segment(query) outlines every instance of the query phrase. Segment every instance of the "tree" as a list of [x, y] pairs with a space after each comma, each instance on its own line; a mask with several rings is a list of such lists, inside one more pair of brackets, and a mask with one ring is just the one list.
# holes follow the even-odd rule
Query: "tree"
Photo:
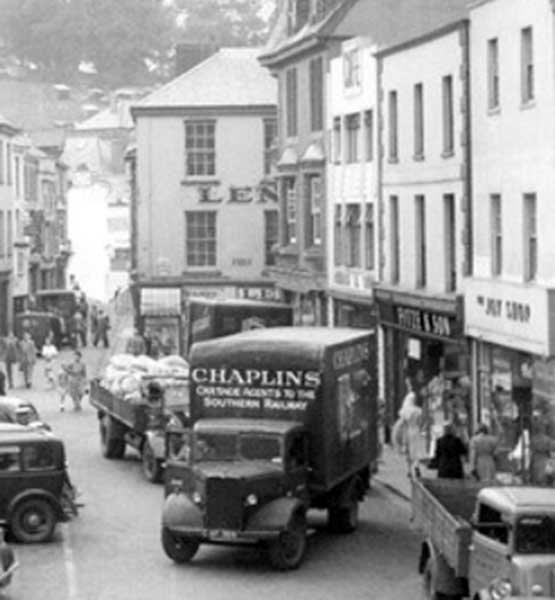
[[0, 33], [9, 51], [26, 64], [32, 63], [48, 78], [72, 80], [77, 77], [79, 64], [83, 61], [92, 62], [97, 69], [99, 81], [110, 84], [139, 83], [148, 79], [149, 71], [147, 63], [155, 65], [166, 55], [173, 44], [175, 25], [175, 9], [161, 0], [0, 0]]
[[269, 0], [201, 0], [175, 0], [176, 7], [180, 10], [181, 36], [194, 41], [203, 41], [210, 40], [219, 46], [250, 46], [263, 44], [268, 34], [269, 26], [269, 15], [272, 4]]

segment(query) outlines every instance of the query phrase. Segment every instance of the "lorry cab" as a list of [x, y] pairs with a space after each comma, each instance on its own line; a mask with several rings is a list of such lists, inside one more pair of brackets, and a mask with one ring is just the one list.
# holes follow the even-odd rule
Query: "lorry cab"
[[[555, 568], [555, 489], [526, 486], [487, 487], [479, 492], [472, 524], [474, 530], [470, 554], [469, 587], [475, 594], [471, 598], [507, 598], [512, 595], [555, 597], [555, 582], [553, 575]], [[492, 581], [494, 575], [498, 576]]]

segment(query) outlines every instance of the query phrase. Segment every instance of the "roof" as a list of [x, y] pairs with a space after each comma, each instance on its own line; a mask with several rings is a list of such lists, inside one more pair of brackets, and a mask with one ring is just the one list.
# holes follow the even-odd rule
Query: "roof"
[[4, 406], [7, 407], [13, 408], [14, 410], [20, 407], [33, 407], [33, 405], [30, 401], [15, 397], [11, 396], [0, 396], [0, 407]]
[[502, 512], [515, 512], [516, 510], [533, 511], [538, 511], [545, 510], [551, 512], [555, 512], [555, 488], [538, 487], [530, 486], [505, 486], [501, 487], [488, 487], [481, 490], [478, 497], [481, 501], [485, 501], [493, 505]]
[[367, 36], [373, 44], [380, 48], [395, 46], [417, 38], [467, 17], [470, 0], [397, 0], [393, 1], [375, 0], [344, 0], [321, 21], [317, 23], [309, 23], [293, 35], [287, 37], [283, 19], [278, 19], [275, 25], [268, 44], [261, 59], [270, 64], [283, 58], [297, 46], [301, 49], [306, 41], [330, 38], [345, 39], [357, 36]]
[[116, 129], [121, 128], [130, 129], [134, 127], [130, 111], [130, 106], [126, 103], [121, 103], [123, 104], [115, 109], [111, 107], [102, 110], [91, 117], [75, 125], [75, 130], [88, 130], [111, 129]]
[[209, 432], [216, 431], [224, 433], [242, 433], [254, 431], [261, 433], [277, 434], [282, 435], [295, 428], [302, 427], [303, 423], [283, 420], [257, 419], [250, 419], [231, 418], [227, 419], [201, 419], [195, 423], [195, 432]]
[[190, 303], [196, 302], [204, 305], [208, 305], [244, 308], [277, 308], [287, 310], [292, 310], [289, 305], [275, 301], [228, 298], [208, 298], [191, 296], [186, 300]]
[[166, 107], [198, 107], [261, 106], [275, 105], [277, 101], [277, 84], [268, 71], [258, 63], [257, 58], [260, 53], [260, 48], [222, 48], [216, 53], [144, 98], [133, 107], [132, 111], [139, 114], [143, 109]]
[[0, 423], [0, 444], [25, 442], [30, 441], [55, 441], [61, 444], [61, 440], [48, 431], [34, 427], [8, 423]]

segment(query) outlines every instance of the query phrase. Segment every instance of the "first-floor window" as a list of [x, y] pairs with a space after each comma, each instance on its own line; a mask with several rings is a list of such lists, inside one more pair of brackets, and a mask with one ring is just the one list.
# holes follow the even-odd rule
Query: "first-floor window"
[[343, 263], [343, 233], [342, 210], [342, 205], [336, 203], [335, 207], [334, 218], [334, 260], [335, 266], [341, 266]]
[[346, 227], [347, 248], [348, 254], [347, 259], [349, 267], [360, 267], [360, 242], [361, 220], [360, 204], [347, 204]]
[[190, 267], [195, 267], [216, 266], [216, 211], [186, 211], [186, 253], [187, 265]]
[[287, 243], [292, 244], [296, 243], [297, 239], [296, 226], [296, 216], [297, 212], [296, 199], [296, 183], [295, 178], [289, 178], [285, 181], [286, 205], [287, 240]]
[[186, 176], [215, 176], [215, 121], [185, 121], [185, 128]]
[[0, 257], [4, 257], [6, 250], [6, 238], [5, 219], [5, 215], [4, 211], [0, 211]]
[[13, 228], [12, 215], [12, 211], [7, 211], [7, 256], [12, 256], [13, 250]]
[[322, 236], [321, 225], [322, 186], [322, 181], [320, 176], [311, 176], [309, 179], [308, 191], [309, 203], [310, 223], [309, 240], [308, 238], [309, 245], [320, 245]]
[[374, 212], [374, 204], [368, 203], [365, 208], [365, 251], [365, 268], [372, 271], [375, 267], [375, 251], [374, 247], [375, 239]]
[[273, 248], [278, 242], [278, 210], [264, 210], [265, 244], [265, 265], [270, 266], [275, 264], [275, 257], [273, 253]]

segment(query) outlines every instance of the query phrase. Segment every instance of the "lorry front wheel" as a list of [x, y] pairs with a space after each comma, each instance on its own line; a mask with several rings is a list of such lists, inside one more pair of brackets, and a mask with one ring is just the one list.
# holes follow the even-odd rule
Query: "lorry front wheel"
[[359, 504], [358, 499], [353, 492], [349, 500], [348, 505], [331, 507], [328, 512], [328, 523], [331, 530], [337, 533], [351, 533], [355, 531], [358, 525], [359, 513]]
[[196, 540], [174, 535], [167, 527], [163, 527], [161, 536], [163, 549], [167, 556], [175, 562], [181, 564], [189, 562], [194, 556], [198, 550], [200, 543]]
[[148, 441], [145, 441], [142, 449], [142, 468], [145, 478], [152, 483], [159, 483], [162, 479], [163, 467], [162, 469], [161, 461], [156, 457], [152, 448]]
[[118, 435], [117, 429], [118, 428], [112, 417], [104, 417], [99, 423], [101, 447], [102, 453], [105, 458], [112, 459], [122, 459], [125, 453], [125, 441], [122, 436]]
[[280, 570], [289, 570], [297, 568], [301, 563], [304, 557], [306, 549], [306, 520], [304, 515], [297, 515], [292, 520], [286, 529], [281, 532], [277, 540], [271, 543], [269, 550], [270, 560], [273, 567]]

